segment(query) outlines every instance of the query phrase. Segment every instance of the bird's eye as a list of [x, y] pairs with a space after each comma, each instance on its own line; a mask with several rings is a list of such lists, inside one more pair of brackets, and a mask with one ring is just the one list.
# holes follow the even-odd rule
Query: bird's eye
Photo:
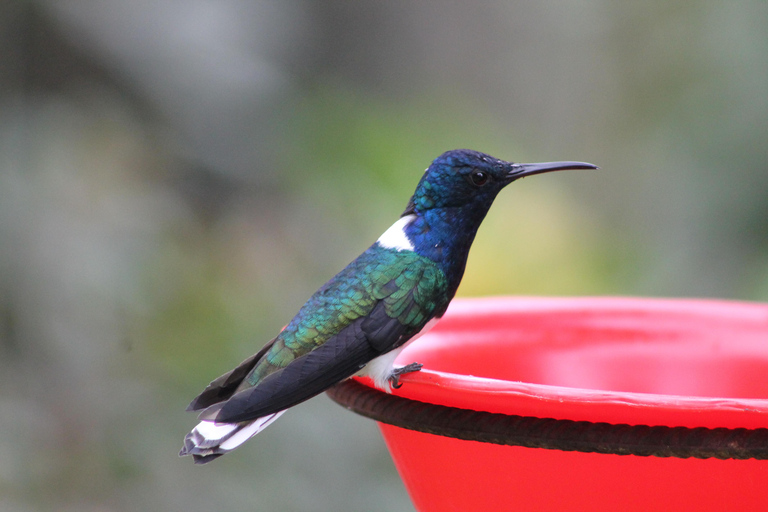
[[477, 170], [473, 170], [468, 176], [471, 183], [476, 186], [481, 186], [485, 185], [488, 181], [489, 177], [487, 173], [482, 171]]

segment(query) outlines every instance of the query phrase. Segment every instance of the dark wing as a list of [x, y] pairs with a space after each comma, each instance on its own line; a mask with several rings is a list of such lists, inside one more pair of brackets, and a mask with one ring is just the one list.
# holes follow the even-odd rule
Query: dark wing
[[280, 411], [306, 400], [359, 371], [370, 360], [402, 344], [419, 331], [437, 311], [438, 305], [447, 304], [445, 276], [433, 262], [414, 253], [381, 252], [374, 247], [362, 255], [316, 293], [272, 343], [232, 372], [216, 380], [193, 404], [198, 409], [210, 405], [200, 415], [201, 419], [229, 423], [251, 420]]
[[189, 405], [186, 410], [189, 411], [198, 411], [229, 399], [234, 394], [244, 378], [247, 376], [273, 344], [276, 338], [274, 338], [263, 347], [259, 352], [245, 360], [233, 370], [219, 377], [210, 383], [201, 394], [196, 397]]
[[[408, 329], [395, 318], [382, 318], [377, 322], [371, 322], [371, 315], [353, 322], [322, 345], [293, 361], [285, 367], [265, 377], [257, 386], [243, 390], [235, 394], [224, 403], [215, 405], [202, 413], [200, 418], [230, 423], [251, 420], [294, 406], [320, 393], [342, 380], [356, 373], [368, 362], [383, 353], [380, 349], [373, 345], [365, 328], [366, 324], [371, 325], [375, 324], [379, 329], [372, 337], [383, 342], [381, 335], [387, 332], [387, 337], [392, 336], [390, 346]], [[372, 315], [386, 315], [384, 307], [374, 308]]]

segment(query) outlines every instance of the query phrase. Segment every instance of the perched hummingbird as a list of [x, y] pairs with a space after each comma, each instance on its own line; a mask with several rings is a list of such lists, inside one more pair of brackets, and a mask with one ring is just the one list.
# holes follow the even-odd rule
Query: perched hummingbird
[[403, 374], [420, 370], [422, 365], [417, 362], [394, 368], [394, 360], [403, 347], [425, 332], [444, 314], [462, 279], [470, 247], [481, 223], [499, 191], [508, 184], [525, 176], [566, 169], [597, 169], [593, 164], [571, 161], [527, 164], [512, 164], [472, 150], [453, 150], [440, 155], [426, 170], [402, 215], [376, 242], [316, 292], [283, 330], [257, 353], [226, 374], [213, 381], [188, 407], [187, 411], [200, 411], [200, 422], [186, 437], [180, 455], [193, 455], [195, 463], [206, 463], [237, 447], [269, 425], [288, 409], [322, 392], [337, 383], [356, 374], [369, 376], [377, 388], [387, 392], [400, 386], [399, 379]]

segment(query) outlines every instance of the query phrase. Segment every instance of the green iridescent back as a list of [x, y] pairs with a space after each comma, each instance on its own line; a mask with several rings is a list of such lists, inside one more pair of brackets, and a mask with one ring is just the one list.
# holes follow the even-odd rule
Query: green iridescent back
[[403, 342], [416, 333], [436, 314], [441, 314], [450, 300], [448, 282], [444, 273], [435, 262], [414, 252], [385, 248], [374, 244], [314, 294], [275, 340], [272, 346], [243, 382], [239, 389], [255, 386], [266, 376], [286, 366], [295, 359], [322, 345], [354, 321], [369, 314], [379, 301], [383, 301], [386, 314], [407, 328]]

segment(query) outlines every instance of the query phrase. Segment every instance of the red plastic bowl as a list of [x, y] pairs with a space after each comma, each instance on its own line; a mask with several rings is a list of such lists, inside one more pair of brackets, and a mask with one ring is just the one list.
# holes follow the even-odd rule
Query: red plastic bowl
[[[404, 350], [397, 363], [422, 362], [424, 370], [402, 377], [403, 386], [390, 396], [348, 381], [352, 394], [367, 394], [354, 405], [337, 390], [331, 395], [346, 406], [380, 420], [417, 430], [379, 423], [397, 468], [418, 510], [424, 511], [583, 510], [768, 510], [768, 398], [768, 305], [719, 301], [612, 298], [495, 298], [455, 300], [441, 322], [428, 334]], [[526, 424], [520, 443], [496, 444], [510, 426], [515, 427]], [[474, 426], [495, 429], [490, 442], [472, 441]]]

